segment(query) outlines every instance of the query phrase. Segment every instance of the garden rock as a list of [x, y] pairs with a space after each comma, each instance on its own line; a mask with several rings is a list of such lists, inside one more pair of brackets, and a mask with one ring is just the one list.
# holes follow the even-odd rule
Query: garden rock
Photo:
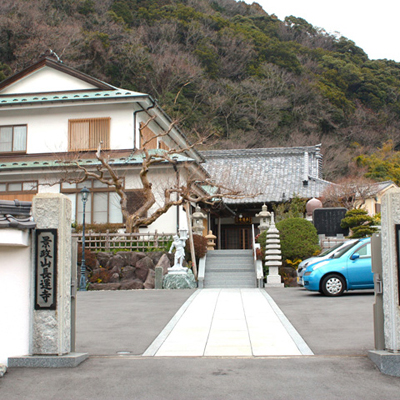
[[136, 265], [136, 277], [144, 282], [146, 280], [149, 270], [152, 269], [154, 270], [155, 267], [151, 258], [147, 256], [137, 262]]
[[149, 270], [148, 275], [144, 284], [144, 288], [147, 289], [154, 289], [155, 285], [155, 271], [153, 270]]
[[143, 289], [144, 287], [143, 282], [137, 279], [136, 279], [129, 281], [125, 281], [121, 282], [121, 290], [132, 290]]
[[93, 271], [92, 275], [89, 280], [93, 283], [108, 283], [110, 280], [112, 275], [110, 271], [106, 269], [102, 268], [98, 268]]
[[[89, 290], [123, 290], [146, 289], [153, 289], [155, 286], [155, 260], [157, 264], [161, 268], [164, 276], [168, 273], [168, 270], [173, 264], [174, 255], [161, 252], [150, 252], [146, 253], [136, 252], [118, 252], [117, 254], [107, 253], [96, 253], [97, 261], [96, 262], [98, 266], [102, 265], [102, 268], [98, 267], [89, 273]], [[93, 258], [95, 253], [92, 253]]]
[[88, 288], [90, 289], [88, 290], [120, 290], [121, 288], [121, 283], [91, 283]]
[[121, 272], [121, 277], [122, 281], [131, 280], [136, 278], [135, 269], [136, 268], [129, 265], [124, 267], [123, 268]]
[[135, 266], [138, 261], [143, 258], [146, 257], [146, 253], [140, 252], [117, 252], [116, 255], [121, 256], [126, 261], [126, 265]]
[[152, 252], [148, 254], [148, 257], [152, 259], [154, 265], [156, 265], [164, 254], [164, 252], [159, 251], [157, 252]]
[[168, 272], [168, 268], [170, 268], [172, 264], [170, 259], [167, 254], [163, 254], [159, 260], [156, 266], [157, 267], [162, 267], [163, 271], [163, 275], [166, 275]]
[[98, 253], [97, 254], [97, 262], [99, 266], [105, 267], [111, 258], [114, 256], [113, 253], [109, 252], [100, 252]]
[[118, 283], [120, 279], [119, 273], [113, 273], [111, 277], [110, 278], [109, 282], [112, 283]]
[[107, 269], [112, 270], [117, 267], [120, 272], [121, 268], [125, 265], [125, 259], [120, 255], [115, 255], [109, 260], [106, 266]]
[[283, 280], [286, 287], [296, 287], [298, 286], [297, 281], [297, 273], [295, 269], [291, 267], [280, 267], [279, 272]]

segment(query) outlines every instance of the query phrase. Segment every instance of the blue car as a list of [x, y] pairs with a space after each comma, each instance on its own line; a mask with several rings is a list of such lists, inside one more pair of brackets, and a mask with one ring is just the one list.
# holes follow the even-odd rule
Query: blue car
[[311, 264], [306, 269], [303, 278], [305, 289], [312, 291], [318, 291], [328, 296], [341, 296], [345, 290], [370, 289], [374, 289], [373, 275], [371, 268], [371, 245], [370, 238], [358, 239], [351, 247], [345, 247], [340, 251], [336, 252], [332, 258]]

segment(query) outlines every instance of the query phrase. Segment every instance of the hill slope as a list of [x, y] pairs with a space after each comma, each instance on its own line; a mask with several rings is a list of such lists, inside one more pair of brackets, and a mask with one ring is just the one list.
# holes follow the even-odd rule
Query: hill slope
[[241, 148], [322, 144], [325, 157], [325, 173], [328, 180], [347, 173], [349, 160], [360, 153], [371, 151], [391, 138], [397, 146], [400, 142], [400, 63], [384, 60], [373, 61], [349, 39], [333, 37], [322, 30], [318, 30], [301, 18], [289, 17], [283, 22], [268, 14], [256, 4], [249, 5], [231, 0], [72, 0], [3, 0], [0, 5], [0, 80], [32, 63], [47, 49], [52, 48], [66, 64], [118, 86], [152, 94], [171, 116], [181, 119], [181, 127], [190, 135], [213, 133], [213, 148]]

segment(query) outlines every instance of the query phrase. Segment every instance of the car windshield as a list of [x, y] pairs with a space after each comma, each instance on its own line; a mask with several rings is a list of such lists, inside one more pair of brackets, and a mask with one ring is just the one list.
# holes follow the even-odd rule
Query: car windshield
[[339, 258], [351, 248], [360, 242], [359, 241], [358, 239], [357, 241], [349, 243], [347, 246], [345, 246], [337, 252], [334, 254], [332, 258], [337, 259], [335, 258]]
[[319, 254], [317, 257], [324, 257], [330, 254], [331, 253], [332, 253], [337, 249], [342, 246], [343, 246], [343, 242], [338, 244], [337, 245], [326, 250]]

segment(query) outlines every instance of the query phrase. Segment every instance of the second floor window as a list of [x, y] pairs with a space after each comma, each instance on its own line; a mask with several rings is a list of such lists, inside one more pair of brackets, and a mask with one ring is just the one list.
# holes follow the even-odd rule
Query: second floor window
[[79, 119], [69, 120], [69, 151], [79, 151], [96, 150], [100, 142], [102, 142], [102, 149], [110, 149], [110, 118], [97, 118], [95, 119]]
[[0, 126], [0, 152], [26, 152], [27, 125], [14, 125], [12, 126]]

